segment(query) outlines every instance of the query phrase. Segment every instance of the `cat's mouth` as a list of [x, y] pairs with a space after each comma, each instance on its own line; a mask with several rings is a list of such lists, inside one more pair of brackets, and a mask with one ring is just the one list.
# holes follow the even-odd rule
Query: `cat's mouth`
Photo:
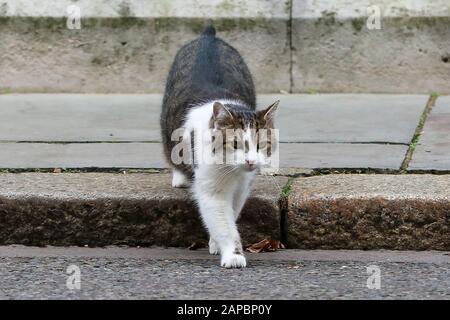
[[245, 163], [243, 166], [246, 171], [253, 171], [258, 168], [257, 164], [253, 163]]

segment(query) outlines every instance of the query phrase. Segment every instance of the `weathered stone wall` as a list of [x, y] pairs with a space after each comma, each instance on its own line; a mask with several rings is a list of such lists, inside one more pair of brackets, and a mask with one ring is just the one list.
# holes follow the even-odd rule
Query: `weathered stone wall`
[[[0, 0], [0, 92], [74, 92], [123, 93], [162, 92], [167, 73], [176, 51], [184, 44], [197, 36], [208, 22], [213, 22], [218, 31], [218, 36], [229, 42], [239, 50], [249, 65], [259, 92], [370, 92], [409, 93], [450, 92], [450, 11], [448, 1], [442, 0], [432, 2], [400, 0], [392, 1], [336, 1], [280, 0], [250, 1], [226, 0], [203, 1], [81, 0], [46, 0], [35, 2], [20, 0]], [[379, 4], [382, 13], [381, 30], [367, 30], [367, 7], [375, 3]], [[70, 4], [81, 8], [81, 30], [67, 29], [67, 8]]]

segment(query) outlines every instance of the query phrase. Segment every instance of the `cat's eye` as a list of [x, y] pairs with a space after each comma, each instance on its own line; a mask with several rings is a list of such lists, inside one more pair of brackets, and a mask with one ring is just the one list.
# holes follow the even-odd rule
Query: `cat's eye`
[[257, 145], [257, 151], [264, 150], [266, 147], [267, 149], [267, 141], [264, 139], [259, 139]]
[[233, 146], [234, 150], [238, 150], [238, 144], [237, 140], [234, 140], [234, 142]]
[[244, 145], [245, 149], [245, 153], [248, 153], [249, 151], [249, 143], [246, 139]]

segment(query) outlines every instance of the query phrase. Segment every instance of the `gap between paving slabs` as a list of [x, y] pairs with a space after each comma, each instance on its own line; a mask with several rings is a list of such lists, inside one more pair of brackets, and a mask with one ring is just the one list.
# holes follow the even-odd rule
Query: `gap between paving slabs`
[[436, 103], [439, 95], [435, 93], [431, 94], [425, 107], [420, 119], [417, 127], [409, 145], [407, 152], [400, 168], [400, 173], [406, 173], [413, 156], [414, 152], [422, 134], [426, 121]]
[[287, 222], [288, 200], [290, 194], [292, 190], [292, 184], [295, 178], [292, 177], [291, 176], [283, 187], [278, 203], [279, 203], [280, 217], [280, 240], [283, 244], [283, 245], [287, 246], [288, 234], [287, 226]]

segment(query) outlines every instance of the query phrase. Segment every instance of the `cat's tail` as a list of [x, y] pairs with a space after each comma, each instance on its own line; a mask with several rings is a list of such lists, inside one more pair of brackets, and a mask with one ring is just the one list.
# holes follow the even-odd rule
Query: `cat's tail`
[[220, 62], [218, 48], [220, 44], [215, 36], [216, 32], [215, 28], [210, 23], [204, 30], [198, 40], [198, 45], [192, 74], [192, 81], [199, 85], [202, 88], [213, 85], [213, 86], [221, 84], [221, 75]]
[[216, 30], [213, 25], [208, 25], [204, 30], [202, 33], [202, 36], [208, 36], [215, 37], [216, 33]]

